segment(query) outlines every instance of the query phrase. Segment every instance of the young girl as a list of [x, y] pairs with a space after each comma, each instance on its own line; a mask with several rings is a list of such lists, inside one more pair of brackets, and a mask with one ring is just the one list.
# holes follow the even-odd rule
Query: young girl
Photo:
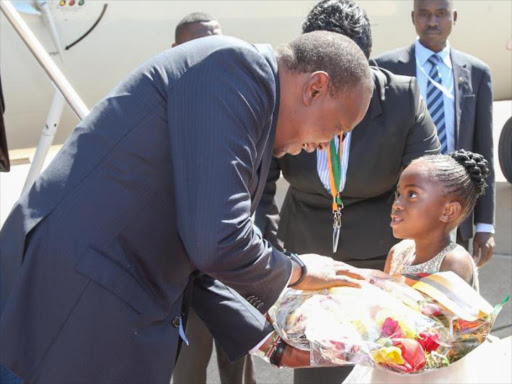
[[459, 150], [449, 155], [424, 156], [412, 162], [403, 172], [399, 181], [391, 214], [391, 226], [395, 237], [404, 240], [393, 247], [389, 253], [386, 261], [385, 272], [392, 274], [434, 273], [441, 271], [453, 271], [478, 291], [478, 275], [475, 263], [471, 255], [462, 247], [453, 242], [451, 235], [465, 218], [471, 213], [479, 196], [483, 193], [486, 186], [484, 179], [489, 172], [487, 162], [481, 155], [463, 150]]
[[[385, 273], [396, 274], [435, 273], [441, 271], [453, 271], [478, 290], [478, 275], [476, 265], [471, 255], [462, 247], [451, 241], [451, 234], [473, 209], [478, 197], [483, 194], [486, 185], [484, 179], [489, 172], [487, 162], [481, 155], [463, 150], [459, 150], [449, 155], [432, 155], [422, 157], [412, 162], [401, 174], [391, 214], [391, 227], [396, 238], [405, 239], [393, 247], [389, 253], [386, 261]], [[343, 383], [432, 383], [467, 382], [475, 372], [476, 367], [481, 368], [480, 364], [474, 364], [469, 355], [450, 367], [416, 376], [399, 376], [382, 370], [359, 366], [355, 368]]]

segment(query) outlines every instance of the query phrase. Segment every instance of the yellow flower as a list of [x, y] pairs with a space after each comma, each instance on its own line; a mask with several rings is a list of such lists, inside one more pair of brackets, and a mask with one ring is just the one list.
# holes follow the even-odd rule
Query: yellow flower
[[415, 339], [417, 338], [417, 333], [410, 327], [408, 325], [405, 321], [401, 321], [399, 320], [398, 322], [400, 327], [402, 331], [402, 334], [404, 338]]
[[377, 364], [397, 364], [402, 365], [405, 361], [402, 356], [401, 350], [396, 347], [383, 347], [376, 350], [372, 351], [372, 356], [374, 360]]

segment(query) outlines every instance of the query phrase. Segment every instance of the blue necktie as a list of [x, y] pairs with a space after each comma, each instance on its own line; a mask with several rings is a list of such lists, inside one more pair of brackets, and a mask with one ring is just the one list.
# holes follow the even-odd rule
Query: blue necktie
[[439, 83], [437, 84], [442, 84], [442, 80], [438, 68], [438, 64], [441, 59], [437, 54], [434, 54], [427, 60], [432, 66], [429, 73], [430, 78], [427, 85], [427, 95], [426, 100], [428, 109], [437, 130], [438, 137], [441, 145], [441, 154], [447, 154], [447, 140], [445, 118], [443, 93], [432, 81]]

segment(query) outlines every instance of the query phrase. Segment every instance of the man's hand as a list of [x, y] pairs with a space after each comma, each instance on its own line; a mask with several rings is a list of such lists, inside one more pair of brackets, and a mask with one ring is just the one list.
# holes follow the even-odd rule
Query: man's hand
[[[360, 288], [360, 285], [357, 280], [362, 280], [364, 277], [359, 273], [357, 268], [349, 266], [349, 265], [332, 259], [332, 258], [321, 256], [314, 254], [305, 254], [299, 256], [305, 264], [307, 268], [307, 275], [301, 283], [293, 286], [294, 289], [305, 290], [318, 290], [327, 288], [344, 286]], [[293, 261], [294, 269], [290, 283], [291, 286], [300, 276], [300, 267]]]
[[492, 257], [495, 246], [494, 234], [487, 232], [477, 232], [474, 237], [473, 242], [473, 257], [479, 268], [489, 262]]
[[301, 350], [293, 347], [289, 345], [287, 345], [284, 351], [283, 356], [281, 362], [281, 366], [291, 368], [299, 368], [308, 367], [311, 365], [310, 360], [310, 352]]
[[[308, 367], [310, 366], [310, 352], [297, 349], [288, 344], [287, 343], [282, 356], [280, 366], [285, 367], [293, 368]], [[269, 336], [265, 342], [261, 345], [259, 349], [262, 354], [266, 353], [268, 351], [271, 344], [277, 335], [275, 332]], [[264, 357], [264, 358], [268, 363], [268, 358]]]
[[358, 268], [357, 271], [360, 275], [364, 277], [366, 281], [373, 283], [375, 279], [385, 280], [392, 279], [392, 276], [387, 273], [380, 270], [363, 268]]

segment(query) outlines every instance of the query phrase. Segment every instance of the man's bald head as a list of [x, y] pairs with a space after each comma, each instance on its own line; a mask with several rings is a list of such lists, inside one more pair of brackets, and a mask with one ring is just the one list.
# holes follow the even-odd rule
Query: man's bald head
[[210, 15], [202, 12], [194, 12], [184, 17], [177, 25], [175, 31], [175, 42], [173, 47], [195, 39], [212, 35], [221, 35], [222, 31], [218, 21]]

